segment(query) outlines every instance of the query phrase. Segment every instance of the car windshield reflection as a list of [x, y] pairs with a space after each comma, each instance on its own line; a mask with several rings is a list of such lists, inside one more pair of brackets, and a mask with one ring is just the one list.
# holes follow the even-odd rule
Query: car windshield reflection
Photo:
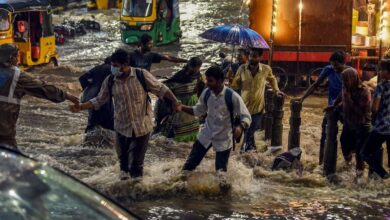
[[15, 220], [22, 219], [42, 220], [49, 219], [119, 219], [124, 220], [137, 218], [86, 186], [54, 169], [17, 154], [0, 149], [0, 219], [11, 219]]

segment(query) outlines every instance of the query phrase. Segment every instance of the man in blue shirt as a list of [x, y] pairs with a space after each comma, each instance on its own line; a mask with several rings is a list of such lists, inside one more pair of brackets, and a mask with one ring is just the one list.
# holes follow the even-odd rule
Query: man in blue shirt
[[[341, 73], [349, 66], [346, 66], [346, 56], [344, 52], [340, 51], [335, 51], [331, 56], [329, 60], [331, 65], [326, 66], [322, 71], [317, 81], [312, 84], [305, 93], [300, 99], [302, 103], [306, 98], [312, 94], [314, 90], [318, 88], [327, 78], [328, 80], [328, 106], [333, 106], [334, 102], [338, 96], [341, 92], [342, 88], [342, 84]], [[327, 115], [325, 114], [323, 119], [322, 126], [322, 131], [320, 145], [320, 154], [319, 163], [322, 164], [323, 162], [324, 149], [325, 145], [326, 135]]]

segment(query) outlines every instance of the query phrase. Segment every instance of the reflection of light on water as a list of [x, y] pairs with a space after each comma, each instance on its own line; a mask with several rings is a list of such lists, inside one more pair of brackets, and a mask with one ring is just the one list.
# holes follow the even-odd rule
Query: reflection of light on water
[[16, 190], [9, 190], [8, 194], [12, 197], [17, 198], [18, 196], [15, 191]]
[[40, 170], [40, 174], [44, 176], [48, 175], [47, 174], [45, 170]]
[[205, 21], [200, 22], [198, 21], [202, 18], [199, 17], [200, 14], [204, 14], [207, 10], [211, 10], [209, 8], [205, 7], [200, 7], [203, 5], [200, 3], [197, 4], [191, 1], [187, 2], [183, 2], [180, 6], [181, 6], [181, 13], [180, 17], [182, 24], [186, 25], [184, 30], [182, 27], [183, 31], [183, 39], [185, 43], [186, 39], [191, 41], [195, 43], [201, 42], [199, 37], [197, 36], [203, 31], [205, 31], [201, 28], [204, 27]]
[[202, 14], [202, 11], [199, 10], [206, 10], [206, 8], [202, 8], [201, 9], [200, 4], [197, 4], [191, 1], [187, 1], [189, 2], [184, 2], [181, 4], [180, 5], [180, 19], [183, 20], [189, 20], [196, 19], [198, 14]]

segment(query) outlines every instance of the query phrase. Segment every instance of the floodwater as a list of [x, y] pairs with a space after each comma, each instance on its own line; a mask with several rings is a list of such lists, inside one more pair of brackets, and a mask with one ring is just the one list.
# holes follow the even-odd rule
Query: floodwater
[[[390, 218], [390, 181], [367, 180], [367, 177], [355, 182], [353, 165], [347, 165], [339, 154], [337, 171], [343, 180], [341, 185], [331, 185], [321, 175], [322, 168], [318, 165], [319, 141], [321, 132], [322, 110], [326, 104], [326, 97], [312, 97], [307, 100], [302, 111], [301, 142], [303, 153], [301, 160], [305, 166], [302, 177], [295, 172], [287, 173], [283, 171], [271, 172], [270, 169], [274, 156], [268, 152], [262, 139], [264, 133], [258, 132], [256, 137], [259, 153], [239, 155], [237, 150], [231, 155], [227, 177], [232, 186], [231, 191], [226, 193], [220, 191], [214, 168], [214, 153], [210, 151], [197, 170], [190, 174], [186, 180], [180, 177], [180, 170], [191, 148], [191, 144], [179, 143], [160, 137], [153, 137], [145, 160], [145, 175], [142, 182], [118, 181], [119, 166], [113, 149], [109, 147], [105, 148], [81, 147], [88, 113], [73, 114], [68, 111], [67, 103], [55, 104], [33, 98], [24, 99], [18, 126], [18, 142], [22, 151], [36, 158], [68, 173], [116, 200], [134, 212], [147, 219], [386, 219]], [[76, 80], [84, 71], [100, 62], [118, 47], [123, 46], [120, 41], [118, 27], [119, 22], [115, 21], [118, 12], [114, 10], [88, 13], [82, 10], [76, 10], [55, 16], [54, 21], [59, 22], [65, 19], [78, 19], [94, 17], [103, 27], [102, 32], [89, 34], [69, 41], [63, 46], [58, 47], [61, 66], [56, 68], [42, 67], [30, 70], [38, 77], [70, 91], [75, 94], [79, 94], [81, 90]], [[206, 67], [218, 61], [217, 55], [220, 49], [228, 51], [229, 47], [205, 41], [196, 36], [202, 31], [219, 24], [236, 21], [240, 5], [238, 0], [184, 0], [180, 2], [183, 36], [181, 40], [173, 45], [157, 48], [156, 51], [165, 52], [182, 57], [202, 56]], [[180, 65], [163, 63], [155, 66], [153, 71], [166, 73], [180, 68]], [[287, 147], [289, 108], [286, 104], [285, 109], [283, 146]]]

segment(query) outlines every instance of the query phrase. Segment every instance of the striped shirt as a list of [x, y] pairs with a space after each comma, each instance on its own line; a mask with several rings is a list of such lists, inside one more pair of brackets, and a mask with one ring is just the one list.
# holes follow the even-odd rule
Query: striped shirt
[[[147, 100], [147, 94], [142, 85], [136, 77], [135, 68], [131, 68], [131, 74], [125, 79], [117, 79], [115, 76], [112, 90], [112, 94], [114, 101], [115, 110], [114, 111], [114, 127], [115, 131], [126, 137], [138, 137], [146, 135], [151, 132], [153, 128], [152, 117], [153, 115], [151, 105]], [[143, 70], [147, 90], [159, 97], [162, 98], [168, 90], [168, 88], [156, 79], [150, 72]], [[108, 76], [103, 83], [99, 95], [90, 101], [93, 105], [96, 111], [110, 99], [108, 84]]]
[[374, 95], [374, 99], [379, 98], [380, 98], [380, 103], [376, 118], [374, 125], [374, 130], [379, 133], [385, 135], [390, 135], [390, 81], [387, 80], [379, 84], [378, 85], [375, 90]]

